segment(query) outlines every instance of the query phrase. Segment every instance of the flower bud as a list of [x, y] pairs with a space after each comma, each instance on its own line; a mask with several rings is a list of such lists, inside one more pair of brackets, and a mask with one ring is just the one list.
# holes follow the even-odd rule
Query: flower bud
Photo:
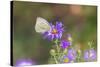
[[81, 50], [79, 48], [77, 52], [80, 54], [81, 54]]
[[67, 54], [67, 49], [64, 49], [63, 53], [64, 51], [64, 54]]
[[72, 42], [72, 38], [70, 34], [68, 34], [68, 41]]
[[70, 37], [68, 37], [68, 39], [71, 43], [72, 42], [72, 38]]
[[54, 49], [51, 49], [50, 52], [51, 55], [54, 56], [56, 55], [56, 53]]

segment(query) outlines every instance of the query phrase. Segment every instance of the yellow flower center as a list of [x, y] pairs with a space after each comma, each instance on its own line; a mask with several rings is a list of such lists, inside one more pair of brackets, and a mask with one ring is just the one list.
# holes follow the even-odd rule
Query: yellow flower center
[[68, 63], [69, 61], [68, 57], [67, 59], [66, 57], [64, 60], [65, 63]]
[[57, 34], [57, 30], [55, 29], [53, 29], [52, 32], [52, 34]]

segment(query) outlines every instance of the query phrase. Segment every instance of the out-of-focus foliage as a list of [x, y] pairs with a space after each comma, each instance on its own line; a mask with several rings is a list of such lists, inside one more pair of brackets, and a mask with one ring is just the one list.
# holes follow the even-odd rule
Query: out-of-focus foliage
[[41, 34], [36, 33], [34, 28], [35, 26], [37, 16], [38, 17], [42, 17], [46, 19], [50, 22], [56, 19], [62, 21], [65, 27], [66, 33], [68, 33], [72, 34], [73, 42], [75, 47], [75, 44], [79, 45], [81, 48], [82, 49], [84, 50], [88, 48], [87, 45], [88, 41], [89, 41], [93, 40], [94, 44], [93, 45], [96, 50], [97, 48], [97, 8], [96, 6], [80, 5], [58, 4], [40, 3], [28, 2], [14, 1], [13, 4], [13, 22], [13, 49], [13, 53], [14, 65], [16, 61], [16, 60], [22, 58], [30, 58], [35, 62], [38, 64], [46, 64], [48, 63], [49, 55], [49, 50], [51, 49], [51, 45], [53, 45], [54, 44], [48, 41], [49, 40], [44, 40]]

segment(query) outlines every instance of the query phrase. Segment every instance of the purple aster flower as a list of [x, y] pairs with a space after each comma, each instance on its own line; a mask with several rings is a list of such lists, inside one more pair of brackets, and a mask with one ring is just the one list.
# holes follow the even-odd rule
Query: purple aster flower
[[67, 55], [64, 55], [62, 59], [59, 61], [62, 63], [70, 63], [75, 61], [76, 57], [76, 51], [73, 49], [69, 49]]
[[64, 49], [70, 46], [72, 44], [70, 42], [66, 40], [62, 40], [60, 44], [60, 46]]
[[71, 60], [75, 60], [77, 55], [76, 50], [75, 50], [71, 48], [69, 49], [68, 50], [67, 57]]
[[91, 61], [96, 60], [97, 55], [95, 50], [93, 49], [89, 49], [91, 50], [86, 50], [84, 53], [84, 60], [87, 61]]
[[17, 61], [15, 65], [16, 67], [20, 67], [33, 65], [36, 64], [31, 61], [33, 60], [27, 59], [21, 59]]
[[44, 33], [44, 37], [50, 39], [48, 40], [59, 39], [62, 37], [62, 34], [64, 30], [62, 22], [58, 22], [57, 20], [56, 25], [51, 24], [53, 23], [50, 24], [51, 28], [50, 30]]

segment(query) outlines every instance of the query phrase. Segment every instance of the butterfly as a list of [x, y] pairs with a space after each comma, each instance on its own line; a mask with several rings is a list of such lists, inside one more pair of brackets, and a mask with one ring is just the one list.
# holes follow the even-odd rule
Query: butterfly
[[49, 22], [43, 18], [41, 17], [37, 17], [35, 27], [35, 31], [38, 33], [44, 33], [50, 30], [51, 27], [50, 26]]

